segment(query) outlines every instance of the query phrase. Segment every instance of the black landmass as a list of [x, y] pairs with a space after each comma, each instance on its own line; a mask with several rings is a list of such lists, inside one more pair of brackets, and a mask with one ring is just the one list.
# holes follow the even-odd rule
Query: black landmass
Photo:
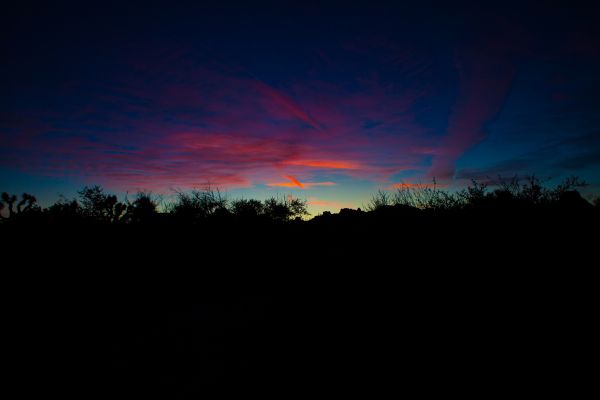
[[[115, 218], [118, 201], [94, 188], [86, 188], [78, 202], [60, 202], [62, 209], [38, 209], [30, 198], [12, 199], [13, 211], [2, 220], [5, 354], [6, 379], [14, 381], [23, 393], [60, 393], [60, 397], [145, 398], [188, 398], [236, 391], [252, 395], [333, 395], [380, 396], [391, 393], [426, 395], [503, 395], [551, 393], [577, 395], [594, 372], [584, 360], [590, 360], [597, 316], [597, 262], [599, 210], [569, 185], [526, 197], [523, 187], [512, 192], [474, 186], [467, 201], [445, 207], [417, 207], [376, 195], [366, 211], [346, 209], [303, 220], [301, 202], [292, 207], [288, 200], [274, 200], [271, 212], [255, 212], [258, 204], [239, 204], [239, 213], [217, 209], [207, 212], [191, 207], [160, 213], [140, 194], [138, 208], [121, 202], [126, 219]], [[86, 194], [98, 201], [86, 205]]]

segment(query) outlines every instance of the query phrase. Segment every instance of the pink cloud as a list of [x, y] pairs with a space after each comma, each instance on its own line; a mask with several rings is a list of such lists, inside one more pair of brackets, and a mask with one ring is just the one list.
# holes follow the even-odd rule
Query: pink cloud
[[[333, 185], [336, 175], [384, 182], [401, 170], [420, 168], [424, 154], [434, 147], [427, 129], [417, 123], [410, 108], [423, 93], [418, 91], [394, 92], [387, 83], [376, 76], [361, 77], [352, 92], [343, 86], [314, 80], [278, 88], [265, 82], [197, 65], [186, 58], [185, 52], [174, 52], [151, 69], [141, 60], [132, 67], [132, 73], [113, 82], [91, 83], [83, 89], [94, 99], [94, 104], [74, 105], [65, 113], [25, 114], [10, 123], [19, 133], [12, 135], [2, 134], [2, 138], [15, 151], [3, 158], [0, 163], [31, 172], [53, 176], [70, 176], [119, 188], [143, 188], [166, 191], [173, 187], [184, 189], [209, 183], [226, 187], [246, 187], [267, 181], [275, 185], [281, 176], [302, 176], [302, 182], [279, 182], [283, 185], [293, 184], [296, 188]], [[378, 121], [365, 133], [364, 121]]]

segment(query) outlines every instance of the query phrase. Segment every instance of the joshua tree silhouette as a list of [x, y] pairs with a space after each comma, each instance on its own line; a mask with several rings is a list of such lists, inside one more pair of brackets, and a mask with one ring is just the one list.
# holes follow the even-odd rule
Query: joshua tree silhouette
[[[7, 205], [8, 211], [8, 218], [11, 218], [18, 214], [24, 214], [34, 209], [36, 205], [37, 201], [36, 197], [32, 195], [24, 192], [21, 196], [21, 200], [16, 204], [16, 210], [15, 207], [15, 203], [18, 199], [16, 195], [11, 195], [6, 192], [1, 193], [0, 210], [1, 212]], [[0, 214], [0, 218], [4, 218], [1, 216]]]

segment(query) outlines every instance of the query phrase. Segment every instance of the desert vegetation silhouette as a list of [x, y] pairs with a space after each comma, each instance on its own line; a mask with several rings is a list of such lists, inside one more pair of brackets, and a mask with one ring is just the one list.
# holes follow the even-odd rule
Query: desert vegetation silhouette
[[533, 176], [522, 178], [514, 176], [510, 178], [499, 178], [486, 183], [474, 180], [466, 188], [456, 191], [440, 188], [434, 179], [432, 184], [400, 185], [393, 191], [379, 190], [362, 209], [343, 209], [338, 213], [327, 212], [309, 219], [306, 200], [290, 196], [272, 197], [262, 201], [255, 199], [230, 199], [219, 190], [208, 187], [202, 190], [176, 191], [174, 200], [166, 202], [163, 197], [149, 192], [137, 192], [131, 200], [127, 195], [121, 202], [115, 194], [107, 193], [100, 185], [86, 186], [78, 191], [78, 197], [70, 200], [61, 195], [59, 200], [47, 207], [40, 207], [34, 195], [23, 193], [20, 197], [3, 191], [0, 202], [0, 225], [26, 224], [133, 225], [172, 224], [195, 225], [206, 223], [249, 223], [253, 222], [274, 223], [304, 222], [313, 224], [337, 218], [360, 217], [364, 219], [399, 216], [477, 214], [521, 215], [525, 213], [559, 214], [571, 212], [597, 214], [600, 207], [600, 202], [596, 196], [591, 202], [583, 198], [577, 189], [587, 186], [579, 177], [570, 177], [554, 187], [548, 187], [539, 179]]
[[[521, 332], [531, 331], [541, 350], [534, 355], [542, 360], [555, 340], [543, 342], [562, 311], [570, 318], [589, 320], [588, 300], [579, 298], [589, 292], [568, 280], [568, 270], [579, 275], [596, 246], [600, 203], [586, 201], [578, 191], [585, 183], [574, 176], [551, 188], [535, 177], [476, 181], [456, 192], [432, 184], [401, 185], [394, 190], [378, 191], [362, 209], [345, 209], [308, 218], [307, 202], [299, 198], [231, 199], [215, 188], [175, 193], [171, 201], [147, 191], [119, 198], [98, 186], [86, 186], [72, 199], [62, 197], [48, 207], [39, 206], [34, 195], [2, 193], [0, 229], [9, 283], [13, 286], [9, 311], [18, 315], [12, 327], [27, 327], [16, 332], [25, 343], [19, 361], [48, 360], [46, 370], [57, 368], [54, 360], [66, 360], [71, 366], [68, 377], [88, 391], [96, 390], [112, 397], [167, 398], [204, 393], [206, 385], [271, 385], [273, 381], [294, 388], [296, 377], [319, 375], [332, 380], [332, 370], [344, 380], [387, 376], [389, 356], [410, 360], [411, 369], [442, 354], [450, 363], [463, 358], [468, 347], [478, 355], [490, 343], [488, 332], [498, 332], [489, 357], [514, 359], [517, 347], [527, 342], [527, 355], [535, 351]], [[508, 327], [519, 334], [506, 334]], [[552, 321], [546, 328], [541, 322]]]

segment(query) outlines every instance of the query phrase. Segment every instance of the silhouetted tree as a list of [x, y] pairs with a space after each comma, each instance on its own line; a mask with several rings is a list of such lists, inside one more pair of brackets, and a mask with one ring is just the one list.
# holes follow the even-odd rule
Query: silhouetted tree
[[8, 217], [11, 218], [14, 214], [14, 203], [15, 203], [17, 199], [16, 195], [10, 195], [6, 192], [3, 192], [1, 195], [2, 202], [6, 204], [8, 211]]
[[305, 201], [297, 198], [278, 198], [272, 197], [264, 201], [264, 215], [268, 218], [274, 221], [288, 221], [295, 218], [300, 218], [308, 213]]
[[151, 192], [138, 192], [133, 202], [127, 204], [126, 218], [128, 222], [137, 223], [147, 223], [153, 221], [158, 213], [157, 211], [158, 203]]
[[58, 201], [51, 205], [46, 211], [50, 221], [53, 222], [63, 223], [64, 222], [71, 223], [79, 221], [83, 215], [83, 212], [79, 204], [76, 199], [69, 200], [61, 195]]
[[190, 193], [178, 192], [176, 202], [169, 207], [171, 213], [180, 220], [193, 223], [205, 218], [212, 216], [221, 216], [229, 214], [229, 210], [227, 208], [228, 200], [223, 196], [219, 190], [212, 190], [210, 187], [204, 190], [194, 190]]
[[83, 214], [88, 217], [98, 221], [109, 222], [117, 222], [126, 210], [126, 206], [118, 201], [116, 196], [104, 193], [103, 187], [97, 186], [85, 187], [78, 192], [81, 203], [81, 206]]
[[548, 201], [548, 191], [543, 185], [541, 181], [533, 175], [526, 178], [524, 183], [519, 194], [522, 199], [531, 204], [537, 205]]
[[477, 207], [481, 206], [484, 202], [486, 198], [487, 184], [473, 180], [472, 180], [470, 185], [466, 188], [458, 192], [457, 195], [461, 202], [463, 206], [470, 207]]
[[18, 216], [22, 217], [31, 213], [40, 211], [40, 207], [36, 205], [37, 201], [36, 197], [27, 193], [23, 193], [21, 196], [21, 200], [16, 204], [16, 210], [15, 207], [15, 203], [18, 199], [16, 195], [10, 195], [4, 191], [0, 197], [3, 201], [0, 201], [0, 211], [5, 207], [5, 203], [8, 207], [8, 218], [14, 218]]
[[556, 186], [551, 192], [551, 196], [553, 200], [559, 200], [564, 197], [565, 193], [574, 191], [580, 188], [585, 187], [588, 185], [585, 181], [576, 176], [571, 176], [566, 178], [563, 182]]
[[17, 205], [17, 209], [18, 213], [24, 213], [30, 211], [35, 205], [37, 201], [36, 197], [27, 193], [23, 193], [22, 198]]
[[[511, 215], [523, 216], [532, 211], [555, 212], [559, 215], [570, 216], [572, 211], [583, 212], [600, 208], [600, 200], [596, 197], [591, 202], [583, 198], [577, 190], [587, 184], [577, 177], [569, 177], [554, 188], [548, 188], [535, 176], [520, 178], [516, 176], [504, 180], [500, 177], [490, 185], [493, 190], [488, 189], [488, 185], [475, 180], [467, 187], [457, 192], [439, 189], [434, 179], [433, 185], [403, 185], [394, 193], [378, 190], [367, 206], [367, 213], [353, 210], [340, 211], [340, 219], [364, 221], [369, 217], [369, 212], [377, 211], [376, 220], [387, 221], [388, 217], [429, 215], [436, 215], [429, 213], [422, 214], [420, 210], [445, 211], [468, 213], [475, 210], [492, 214], [497, 211], [503, 217]], [[157, 220], [159, 213], [157, 209], [158, 200], [149, 192], [139, 192], [133, 201], [118, 202], [116, 195], [105, 193], [101, 186], [87, 186], [78, 192], [80, 201], [62, 198], [44, 211], [38, 206], [35, 196], [25, 193], [19, 197], [3, 192], [0, 196], [0, 218], [3, 222], [32, 221], [68, 222], [98, 221], [102, 222], [143, 223]], [[285, 222], [308, 215], [306, 201], [291, 197], [273, 198], [262, 201], [251, 199], [228, 200], [220, 191], [208, 189], [187, 192], [179, 192], [174, 203], [166, 205], [165, 209], [177, 222], [194, 223], [204, 219], [219, 223], [233, 217], [246, 220], [257, 219]], [[332, 220], [336, 215], [327, 214], [325, 219]]]
[[230, 209], [231, 213], [237, 217], [245, 219], [256, 218], [262, 216], [264, 213], [264, 205], [260, 201], [253, 199], [245, 200], [247, 199], [238, 199], [231, 202]]

